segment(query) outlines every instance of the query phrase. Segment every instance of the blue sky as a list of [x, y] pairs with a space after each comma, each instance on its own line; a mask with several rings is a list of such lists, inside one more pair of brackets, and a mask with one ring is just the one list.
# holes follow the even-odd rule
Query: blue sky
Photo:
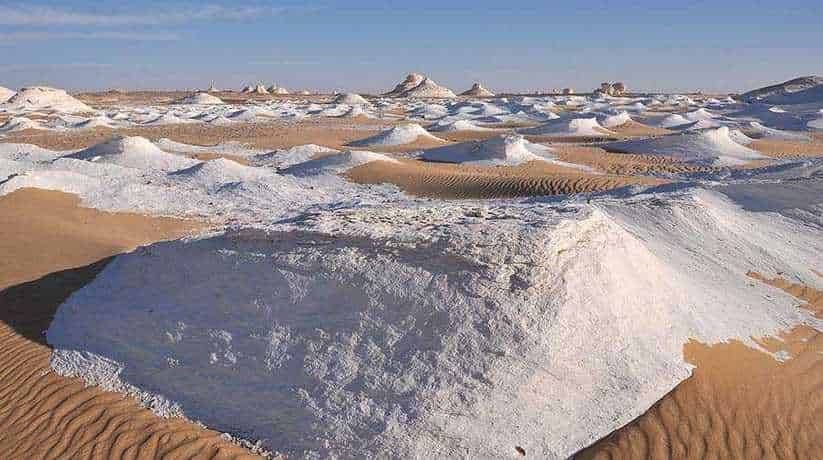
[[244, 3], [137, 0], [129, 2], [91, 1], [44, 1], [0, 2], [0, 85], [13, 88], [43, 83], [75, 90], [108, 88], [157, 89], [205, 87], [213, 79], [219, 87], [234, 88], [257, 81], [298, 89], [385, 91], [411, 71], [421, 72], [458, 91], [478, 80], [494, 90], [516, 91], [565, 87], [590, 89], [604, 80], [624, 80], [630, 88], [670, 91], [682, 90], [739, 91], [800, 75], [823, 74], [823, 1], [630, 2], [588, 1], [582, 6], [576, 2], [526, 1], [365, 0], [301, 2], [250, 0]]

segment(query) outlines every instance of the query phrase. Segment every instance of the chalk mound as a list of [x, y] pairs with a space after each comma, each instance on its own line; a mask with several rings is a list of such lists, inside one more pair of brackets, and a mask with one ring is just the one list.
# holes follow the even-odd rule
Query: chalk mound
[[390, 96], [401, 97], [408, 91], [416, 87], [426, 78], [424, 75], [416, 73], [412, 73], [407, 75], [404, 81], [395, 86], [393, 90], [386, 93], [383, 95]]
[[95, 162], [109, 163], [139, 169], [153, 169], [167, 171], [173, 171], [193, 166], [201, 162], [184, 157], [164, 152], [146, 138], [140, 137], [128, 137], [116, 136], [102, 143], [66, 156], [66, 158], [70, 158]]
[[544, 124], [531, 128], [524, 128], [517, 130], [521, 134], [555, 136], [562, 137], [566, 136], [571, 137], [579, 137], [590, 136], [601, 137], [615, 134], [599, 124], [596, 117], [590, 118], [560, 118], [551, 120]]
[[476, 131], [480, 132], [485, 131], [494, 131], [493, 129], [480, 126], [468, 120], [458, 120], [454, 121], [439, 121], [431, 125], [427, 129], [431, 132], [444, 132], [467, 131]]
[[306, 144], [293, 147], [255, 155], [251, 160], [258, 165], [272, 166], [281, 169], [285, 168], [314, 159], [319, 156], [326, 154], [337, 153], [338, 151], [332, 148], [313, 144]]
[[376, 161], [382, 161], [396, 164], [398, 161], [383, 154], [379, 153], [364, 151], [346, 151], [341, 153], [328, 155], [321, 158], [311, 160], [291, 166], [282, 170], [281, 173], [297, 176], [311, 176], [327, 174], [339, 174], [357, 166]]
[[800, 133], [789, 131], [772, 128], [765, 126], [758, 122], [754, 121], [749, 123], [749, 136], [756, 139], [768, 139], [789, 141], [802, 142], [808, 142], [812, 140], [811, 137]]
[[0, 86], [0, 103], [3, 103], [7, 101], [13, 96], [17, 93], [16, 92], [7, 88]]
[[170, 124], [176, 124], [197, 123], [199, 120], [184, 118], [172, 112], [168, 112], [150, 119], [143, 122], [142, 125], [150, 126], [154, 126]]
[[196, 94], [190, 95], [176, 102], [177, 104], [192, 105], [219, 105], [224, 103], [220, 98], [213, 95], [201, 92]]
[[8, 133], [30, 129], [43, 129], [43, 126], [38, 122], [25, 117], [12, 117], [4, 123], [0, 124], [0, 133]]
[[280, 95], [286, 95], [290, 94], [289, 90], [283, 87], [278, 86], [273, 89], [268, 90], [271, 94]]
[[[569, 458], [581, 448], [635, 418], [692, 372], [681, 353], [689, 338], [705, 343], [761, 337], [801, 323], [819, 328], [820, 321], [797, 307], [798, 299], [751, 281], [745, 272], [777, 267], [805, 280], [823, 247], [820, 233], [767, 213], [745, 212], [716, 193], [699, 191], [674, 197], [656, 195], [627, 205], [606, 201], [595, 208], [553, 216], [554, 221], [524, 222], [503, 210], [437, 206], [420, 211], [368, 209], [337, 215], [314, 213], [329, 232], [239, 229], [208, 237], [159, 243], [113, 259], [93, 281], [75, 293], [58, 309], [46, 337], [55, 351], [52, 368], [107, 384], [120, 377], [138, 389], [158, 393], [179, 404], [184, 414], [219, 430], [235, 430], [263, 440], [291, 458], [516, 458], [518, 446], [534, 458]], [[393, 221], [411, 228], [401, 236], [348, 236], [355, 226], [379, 227]], [[457, 226], [456, 219], [471, 222], [473, 233]]]
[[494, 97], [495, 95], [494, 93], [485, 88], [479, 83], [474, 83], [471, 88], [464, 92], [460, 94], [461, 96], [478, 97]]
[[615, 114], [604, 114], [598, 117], [598, 120], [601, 125], [606, 128], [613, 128], [618, 127], [624, 125], [633, 121], [630, 115], [627, 111], [621, 111]]
[[79, 129], [109, 128], [113, 128], [112, 120], [105, 116], [97, 116], [76, 123], [72, 125], [72, 128]]
[[689, 131], [678, 134], [650, 138], [608, 143], [601, 146], [607, 150], [615, 152], [648, 155], [659, 155], [671, 157], [690, 163], [718, 166], [731, 166], [744, 164], [755, 160], [769, 158], [756, 151], [734, 141], [728, 127], [723, 126], [718, 128]]
[[22, 89], [2, 104], [2, 107], [13, 110], [25, 110], [29, 111], [40, 110], [53, 111], [63, 113], [71, 113], [94, 112], [94, 109], [83, 103], [67, 93], [65, 90], [41, 86], [35, 87], [27, 87]]
[[370, 103], [360, 95], [355, 93], [340, 93], [333, 99], [333, 103], [337, 104], [358, 105], [366, 105]]
[[494, 165], [516, 165], [535, 160], [553, 160], [554, 158], [549, 147], [529, 142], [524, 137], [517, 135], [506, 135], [482, 141], [474, 141], [445, 146], [424, 151], [421, 156], [422, 159], [435, 162], [456, 163], [485, 166]]
[[753, 90], [741, 95], [740, 99], [745, 102], [760, 102], [772, 104], [789, 104], [811, 102], [815, 102], [823, 100], [823, 77], [815, 76], [800, 77], [781, 83]]
[[396, 126], [371, 137], [347, 144], [353, 147], [380, 147], [395, 146], [414, 143], [414, 142], [424, 140], [431, 141], [446, 142], [428, 132], [418, 124], [406, 124]]
[[171, 172], [168, 176], [175, 179], [195, 182], [207, 188], [215, 188], [230, 183], [235, 183], [247, 181], [256, 180], [267, 177], [271, 177], [273, 173], [267, 169], [242, 165], [234, 161], [221, 158], [205, 161], [183, 169]]

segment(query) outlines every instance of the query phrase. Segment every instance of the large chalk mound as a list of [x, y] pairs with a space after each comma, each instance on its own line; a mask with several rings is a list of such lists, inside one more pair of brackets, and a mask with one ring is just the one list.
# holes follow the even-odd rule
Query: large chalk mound
[[[745, 272], [780, 270], [797, 279], [815, 283], [811, 270], [823, 248], [821, 234], [777, 215], [744, 212], [715, 193], [702, 191], [678, 197], [653, 197], [626, 204], [609, 202], [523, 222], [504, 208], [489, 210], [488, 220], [443, 205], [423, 210], [376, 209], [310, 216], [331, 232], [238, 230], [202, 239], [159, 243], [116, 258], [90, 284], [73, 294], [58, 310], [46, 337], [55, 350], [52, 365], [61, 374], [83, 376], [88, 382], [137, 393], [161, 414], [183, 413], [214, 428], [243, 434], [293, 458], [516, 458], [520, 450], [535, 458], [564, 458], [637, 417], [691, 373], [682, 356], [682, 345], [691, 339], [706, 343], [764, 336], [797, 324], [823, 325], [786, 293], [752, 281]], [[355, 227], [384, 227], [383, 221], [408, 226], [401, 239], [393, 226], [382, 237], [369, 237]], [[483, 231], [460, 230], [473, 222]]]
[[37, 110], [52, 111], [62, 113], [71, 113], [94, 112], [94, 109], [76, 99], [61, 89], [40, 86], [38, 87], [27, 87], [22, 89], [5, 102], [0, 107], [15, 111], [32, 111]]
[[554, 159], [550, 148], [530, 142], [518, 135], [507, 135], [481, 141], [468, 142], [441, 147], [424, 151], [420, 157], [428, 161], [480, 165], [515, 165], [537, 160], [544, 160], [548, 161]]
[[395, 146], [409, 144], [419, 141], [425, 141], [446, 142], [428, 132], [418, 124], [406, 124], [396, 126], [371, 137], [347, 144], [353, 147], [382, 147]]
[[692, 163], [705, 165], [722, 166], [742, 165], [749, 162], [767, 157], [754, 150], [735, 142], [728, 127], [692, 130], [677, 134], [657, 137], [616, 142], [604, 144], [603, 148], [612, 151], [625, 153], [668, 156]]
[[141, 137], [124, 137], [118, 136], [109, 140], [73, 154], [68, 155], [65, 157], [95, 162], [109, 163], [132, 168], [171, 171], [190, 167], [201, 162], [178, 155], [167, 153], [161, 150], [149, 140]]

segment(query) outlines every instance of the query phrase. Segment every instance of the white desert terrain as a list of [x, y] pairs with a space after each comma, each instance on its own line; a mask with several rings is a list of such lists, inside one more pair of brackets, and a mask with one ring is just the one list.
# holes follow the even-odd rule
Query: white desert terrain
[[823, 303], [823, 81], [811, 76], [742, 95], [660, 94], [496, 95], [477, 83], [459, 96], [425, 75], [413, 73], [383, 95], [290, 93], [284, 87], [253, 84], [240, 91], [110, 92], [73, 94], [42, 86], [0, 91], [0, 431], [0, 458], [573, 458], [816, 458], [823, 452]]

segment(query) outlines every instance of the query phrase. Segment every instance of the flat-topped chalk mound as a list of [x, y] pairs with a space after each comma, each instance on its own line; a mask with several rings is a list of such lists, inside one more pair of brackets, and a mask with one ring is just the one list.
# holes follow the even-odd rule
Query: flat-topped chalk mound
[[424, 151], [420, 157], [427, 161], [475, 165], [516, 165], [535, 160], [551, 161], [555, 158], [548, 147], [533, 143], [518, 135], [505, 135], [482, 141], [474, 141], [445, 146]]
[[522, 128], [517, 131], [522, 134], [564, 137], [600, 137], [613, 135], [613, 132], [600, 125], [596, 117], [588, 117], [572, 118], [566, 117], [547, 121], [546, 123], [532, 128]]
[[41, 86], [23, 88], [4, 103], [0, 104], [0, 108], [4, 108], [9, 110], [22, 111], [20, 110], [31, 111], [37, 110], [52, 111], [62, 113], [73, 113], [94, 112], [94, 109], [83, 103], [72, 96], [62, 89], [53, 88]]
[[715, 166], [729, 166], [742, 165], [757, 160], [769, 158], [764, 155], [735, 141], [728, 127], [724, 127], [687, 131], [682, 133], [650, 138], [630, 140], [608, 143], [601, 146], [607, 150], [617, 152], [647, 155], [656, 155], [672, 157], [685, 162]]
[[382, 147], [397, 146], [414, 143], [420, 141], [439, 142], [444, 143], [445, 141], [433, 135], [428, 132], [418, 124], [405, 124], [396, 126], [371, 137], [347, 144], [353, 147]]
[[177, 170], [193, 166], [201, 162], [178, 155], [167, 153], [161, 150], [149, 140], [142, 137], [132, 137], [116, 136], [104, 142], [73, 154], [67, 155], [66, 158], [70, 158], [88, 161], [114, 164], [137, 169], [153, 169], [167, 171]]
[[494, 93], [485, 88], [479, 83], [474, 83], [471, 88], [464, 92], [460, 94], [461, 96], [478, 97], [494, 97], [495, 95]]
[[190, 95], [176, 102], [177, 104], [192, 105], [219, 105], [224, 103], [219, 97], [206, 93], [201, 92], [196, 94]]

